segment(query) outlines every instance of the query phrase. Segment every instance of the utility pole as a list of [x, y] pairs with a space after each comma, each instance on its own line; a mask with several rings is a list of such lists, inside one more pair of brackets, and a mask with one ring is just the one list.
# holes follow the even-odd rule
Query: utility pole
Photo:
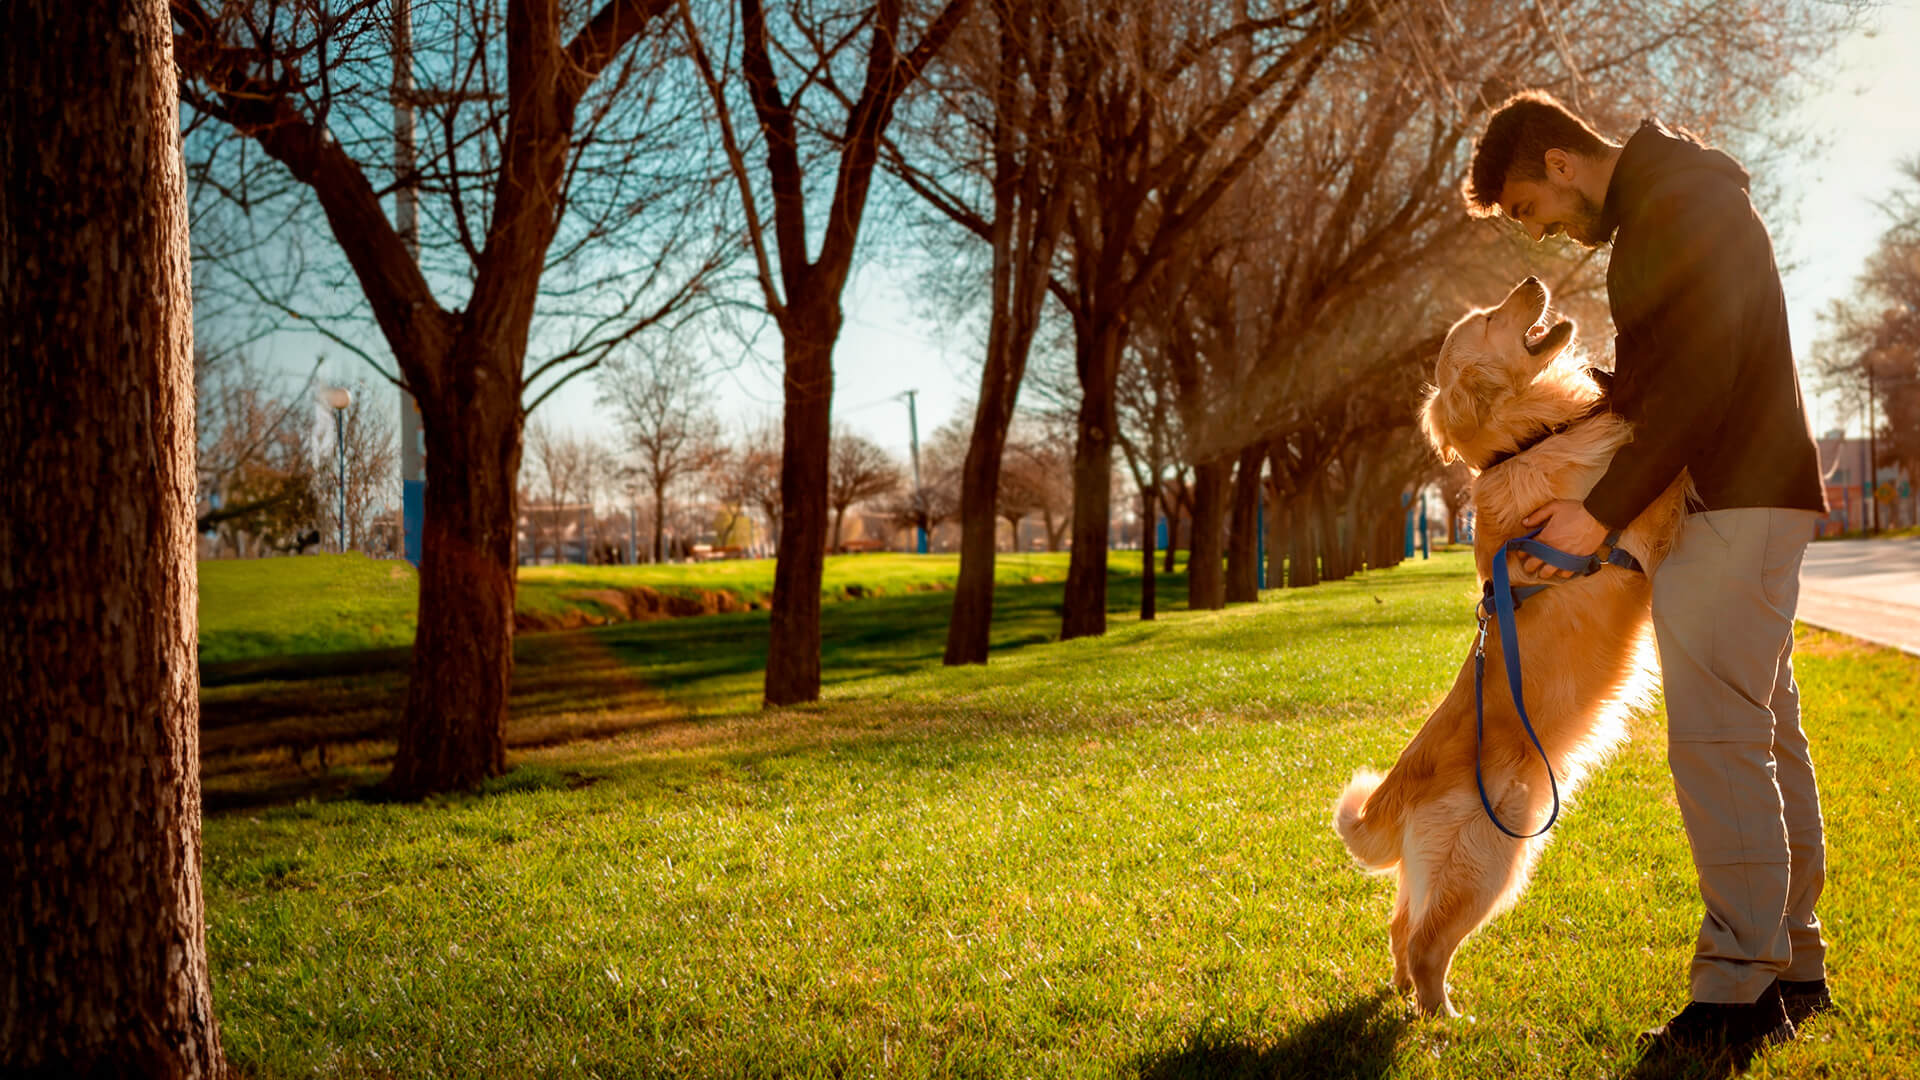
[[916, 388], [903, 392], [909, 407], [910, 439], [911, 455], [914, 474], [915, 507], [919, 514], [917, 548], [918, 554], [928, 554], [929, 540], [927, 524], [927, 511], [922, 488], [917, 427]]
[[[395, 0], [395, 44], [393, 90], [395, 133], [394, 167], [396, 179], [395, 207], [396, 229], [409, 255], [419, 261], [419, 241], [414, 137], [413, 80], [411, 69], [411, 0]], [[406, 559], [418, 568], [422, 555], [425, 474], [424, 469], [425, 446], [420, 411], [414, 396], [403, 387], [401, 391], [401, 466], [403, 486], [403, 551]]]

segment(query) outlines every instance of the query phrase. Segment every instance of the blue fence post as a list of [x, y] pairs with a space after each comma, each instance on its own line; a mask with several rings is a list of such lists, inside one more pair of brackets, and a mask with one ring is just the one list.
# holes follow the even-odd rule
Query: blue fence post
[[1256, 533], [1257, 541], [1256, 564], [1257, 588], [1263, 590], [1267, 588], [1266, 525], [1264, 510], [1264, 487], [1259, 487], [1256, 496]]
[[1422, 559], [1430, 559], [1430, 534], [1428, 502], [1423, 491], [1420, 503], [1420, 550]]
[[1412, 497], [1409, 493], [1403, 492], [1402, 496], [1404, 536], [1404, 546], [1403, 557], [1410, 558], [1414, 555], [1414, 524], [1412, 512], [1408, 508]]

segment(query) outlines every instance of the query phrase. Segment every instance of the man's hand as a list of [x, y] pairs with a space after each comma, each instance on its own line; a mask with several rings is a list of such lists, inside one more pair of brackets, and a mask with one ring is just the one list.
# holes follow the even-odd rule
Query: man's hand
[[[1544, 528], [1536, 539], [1550, 547], [1581, 557], [1592, 555], [1605, 539], [1609, 530], [1589, 513], [1579, 500], [1564, 499], [1551, 502], [1537, 509], [1522, 522], [1529, 529], [1544, 522]], [[1526, 572], [1540, 577], [1570, 579], [1575, 576], [1571, 571], [1559, 570], [1532, 556], [1522, 556], [1521, 567]]]

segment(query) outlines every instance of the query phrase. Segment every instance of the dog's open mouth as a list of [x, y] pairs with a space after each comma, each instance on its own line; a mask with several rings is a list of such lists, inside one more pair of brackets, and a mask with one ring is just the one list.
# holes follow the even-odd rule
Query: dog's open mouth
[[1558, 320], [1550, 327], [1546, 325], [1544, 313], [1542, 321], [1529, 328], [1526, 334], [1524, 346], [1530, 355], [1538, 356], [1550, 350], [1559, 348], [1566, 342], [1572, 331], [1572, 323], [1566, 320]]

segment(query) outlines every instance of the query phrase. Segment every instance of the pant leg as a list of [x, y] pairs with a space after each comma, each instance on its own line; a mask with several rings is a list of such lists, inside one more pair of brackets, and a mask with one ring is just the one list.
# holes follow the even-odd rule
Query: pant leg
[[1789, 967], [1793, 951], [1785, 917], [1791, 885], [1791, 855], [1775, 750], [1774, 693], [1791, 646], [1794, 597], [1782, 582], [1797, 578], [1799, 560], [1811, 531], [1796, 537], [1784, 530], [1775, 510], [1737, 509], [1689, 515], [1673, 550], [1655, 577], [1653, 609], [1669, 718], [1669, 761], [1706, 908], [1690, 973], [1695, 1001], [1750, 1002]]
[[[1770, 706], [1775, 718], [1773, 751], [1776, 763], [1776, 780], [1781, 791], [1790, 860], [1790, 882], [1785, 915], [1792, 956], [1782, 978], [1804, 981], [1824, 978], [1826, 946], [1815, 910], [1825, 883], [1824, 825], [1809, 743], [1800, 725], [1799, 689], [1793, 671], [1791, 637], [1780, 665]], [[1793, 559], [1793, 573], [1781, 581], [1787, 611], [1797, 609], [1800, 558]], [[1790, 516], [1778, 527], [1787, 531], [1781, 546], [1790, 545], [1796, 526], [1811, 534], [1814, 515], [1799, 523]]]

